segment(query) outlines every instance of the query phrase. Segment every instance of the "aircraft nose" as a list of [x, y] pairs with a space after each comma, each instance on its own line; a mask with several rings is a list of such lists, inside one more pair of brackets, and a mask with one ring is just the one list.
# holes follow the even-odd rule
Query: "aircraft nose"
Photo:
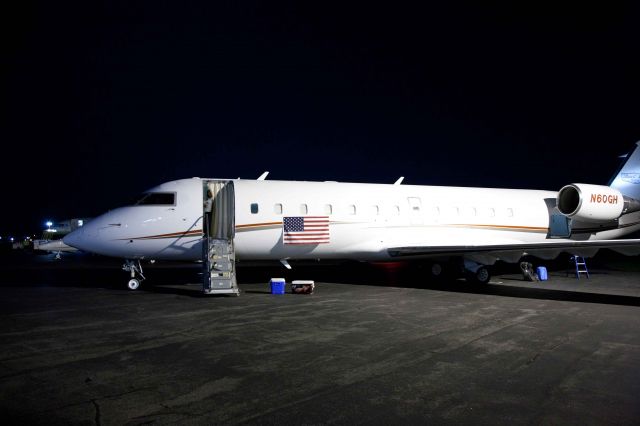
[[72, 247], [82, 250], [83, 243], [85, 231], [84, 227], [80, 227], [62, 238], [63, 243]]
[[86, 252], [107, 255], [112, 255], [112, 251], [114, 244], [118, 244], [118, 231], [121, 227], [120, 214], [116, 211], [108, 212], [91, 220], [83, 226], [77, 229], [63, 237], [63, 242], [70, 246]]

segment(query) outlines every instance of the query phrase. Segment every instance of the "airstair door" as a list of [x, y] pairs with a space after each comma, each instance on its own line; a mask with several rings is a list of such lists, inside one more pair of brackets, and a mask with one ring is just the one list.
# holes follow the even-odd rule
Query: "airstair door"
[[233, 181], [204, 181], [203, 190], [204, 197], [203, 202], [203, 223], [204, 229], [203, 252], [203, 290], [205, 294], [230, 294], [239, 295], [235, 272], [235, 254], [233, 241], [235, 234], [235, 195]]

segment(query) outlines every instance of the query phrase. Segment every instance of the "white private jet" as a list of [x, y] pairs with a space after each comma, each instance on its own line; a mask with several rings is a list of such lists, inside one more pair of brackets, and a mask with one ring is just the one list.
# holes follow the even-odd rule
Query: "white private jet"
[[33, 249], [36, 251], [42, 251], [55, 254], [55, 259], [61, 259], [61, 255], [64, 251], [65, 253], [72, 252], [70, 253], [78, 252], [79, 250], [64, 243], [62, 239], [52, 240], [43, 239], [33, 240]]
[[114, 209], [64, 237], [64, 243], [82, 250], [126, 259], [124, 269], [132, 273], [128, 288], [137, 289], [143, 277], [140, 260], [170, 260], [205, 261], [209, 273], [205, 279], [205, 292], [237, 290], [234, 277], [234, 260], [273, 260], [289, 267], [289, 260], [312, 259], [336, 259], [366, 261], [423, 260], [431, 262], [431, 272], [438, 276], [447, 260], [457, 259], [471, 279], [484, 283], [490, 280], [489, 266], [498, 260], [516, 262], [527, 254], [546, 259], [554, 258], [562, 252], [592, 257], [600, 248], [608, 248], [629, 255], [640, 253], [640, 239], [616, 239], [640, 229], [640, 146], [638, 142], [608, 186], [585, 184], [567, 184], [560, 191], [401, 185], [402, 178], [392, 184], [284, 181], [267, 181], [265, 172], [258, 180], [191, 178], [164, 183], [145, 192], [135, 205]]

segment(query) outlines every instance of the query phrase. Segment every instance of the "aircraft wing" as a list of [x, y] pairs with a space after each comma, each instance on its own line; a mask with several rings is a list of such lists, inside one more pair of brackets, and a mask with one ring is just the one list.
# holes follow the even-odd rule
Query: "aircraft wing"
[[393, 247], [387, 250], [392, 257], [413, 257], [418, 258], [433, 257], [462, 256], [483, 264], [490, 265], [499, 260], [510, 262], [517, 262], [522, 256], [530, 255], [545, 259], [553, 259], [563, 252], [581, 256], [590, 257], [596, 254], [599, 249], [606, 248], [625, 255], [640, 255], [640, 239], [622, 239], [620, 240], [588, 240], [584, 241], [562, 240], [525, 243], [487, 244], [444, 246], [415, 246]]

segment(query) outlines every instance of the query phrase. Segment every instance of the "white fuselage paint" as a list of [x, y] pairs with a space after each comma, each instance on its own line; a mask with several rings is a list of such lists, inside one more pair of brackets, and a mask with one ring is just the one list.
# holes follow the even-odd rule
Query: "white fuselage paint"
[[[233, 180], [235, 191], [236, 256], [240, 260], [316, 259], [349, 259], [369, 261], [391, 260], [387, 248], [402, 246], [454, 246], [523, 243], [543, 241], [548, 237], [549, 213], [544, 199], [555, 199], [558, 192], [532, 190], [322, 182]], [[77, 248], [109, 256], [135, 259], [200, 260], [202, 255], [203, 179], [195, 178], [167, 182], [148, 191], [168, 191], [177, 193], [176, 206], [132, 206], [115, 209], [96, 218], [65, 238], [65, 242]], [[283, 245], [283, 216], [326, 216], [330, 218], [330, 240], [329, 244]], [[638, 230], [639, 226], [588, 234], [580, 239], [597, 239], [614, 238]], [[251, 213], [251, 204], [258, 204], [258, 213]]]

